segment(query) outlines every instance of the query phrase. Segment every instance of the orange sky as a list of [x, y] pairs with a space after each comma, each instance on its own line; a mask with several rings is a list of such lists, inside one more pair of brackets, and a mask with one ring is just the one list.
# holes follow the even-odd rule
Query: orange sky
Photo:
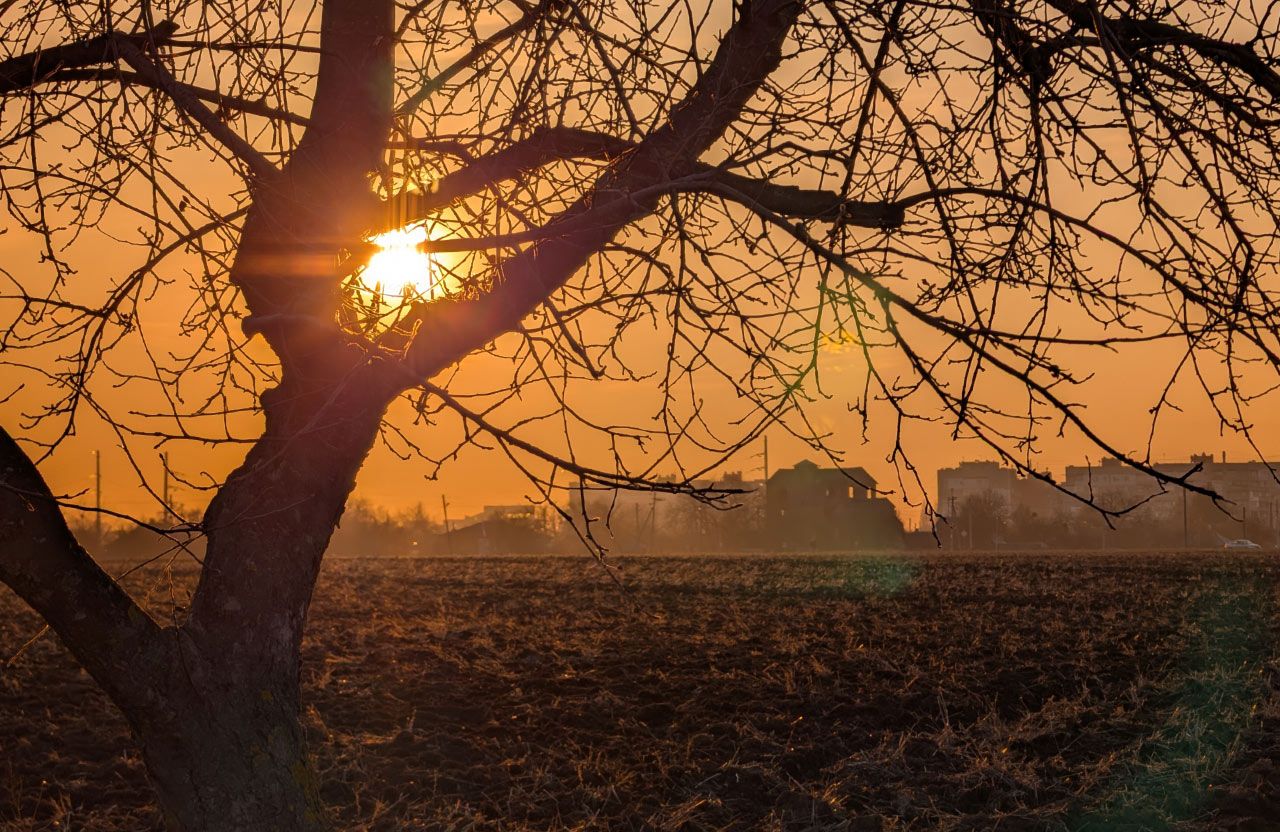
[[[396, 512], [421, 503], [432, 516], [439, 515], [441, 495], [447, 493], [453, 518], [476, 512], [484, 505], [518, 502], [534, 492], [500, 453], [470, 447], [445, 467], [438, 481], [425, 480], [421, 462], [400, 460], [390, 449], [376, 447], [358, 479], [355, 497]], [[1128, 347], [1119, 357], [1100, 352], [1066, 361], [1067, 366], [1097, 374], [1075, 397], [1087, 402], [1090, 413], [1100, 414], [1109, 439], [1123, 449], [1141, 453], [1147, 441], [1147, 410], [1177, 355], [1173, 346]], [[822, 354], [823, 389], [831, 397], [812, 406], [814, 426], [831, 434], [846, 463], [863, 466], [900, 500], [916, 500], [919, 494], [898, 491], [893, 464], [889, 463], [894, 427], [887, 411], [875, 414], [866, 446], [847, 404], [860, 391], [866, 369], [858, 350], [833, 348]], [[86, 410], [71, 436], [41, 468], [56, 491], [72, 494], [92, 489], [93, 451], [102, 451], [105, 507], [142, 516], [155, 516], [158, 509], [119, 449], [119, 440], [101, 420]], [[1183, 389], [1184, 412], [1167, 414], [1153, 443], [1153, 461], [1181, 459], [1198, 452], [1226, 453], [1235, 460], [1254, 456], [1242, 437], [1223, 434], [1203, 398]], [[101, 290], [102, 275], [123, 275], [136, 264], [136, 253], [112, 240], [111, 235], [128, 237], [133, 220], [118, 219], [86, 234], [69, 256], [80, 269], [87, 297]], [[189, 342], [177, 329], [177, 321], [191, 298], [184, 270], [199, 274], [199, 262], [175, 257], [163, 270], [178, 281], [147, 302], [150, 349], [181, 351]], [[992, 453], [972, 440], [954, 440], [945, 426], [916, 422], [905, 427], [908, 449], [930, 492], [935, 469], [967, 459], [992, 458]], [[191, 443], [168, 445], [172, 466], [191, 483], [208, 484], [220, 479], [243, 456], [243, 445], [215, 447]], [[26, 387], [0, 406], [0, 419], [11, 434], [26, 435], [18, 413], [48, 398], [40, 374], [1, 368], [0, 397], [22, 385]], [[40, 242], [31, 235], [10, 227], [0, 238], [0, 264], [21, 281], [40, 281]], [[653, 415], [655, 401], [614, 382], [599, 382], [590, 393], [601, 412], [640, 421]], [[1036, 465], [1060, 473], [1064, 465], [1100, 457], [1073, 433], [1057, 436], [1043, 435]], [[182, 168], [211, 194], [225, 193], [235, 186], [230, 176], [201, 161], [199, 151], [190, 153]], [[1266, 457], [1280, 460], [1280, 411], [1259, 406], [1255, 412], [1256, 436]], [[779, 429], [770, 431], [770, 464], [774, 470], [817, 455]], [[709, 418], [727, 420], [734, 411], [727, 387], [709, 378], [703, 392]], [[153, 488], [160, 488], [159, 451], [149, 440], [132, 440], [135, 457]], [[98, 389], [103, 404], [116, 411], [159, 406], [163, 401], [157, 391], [148, 402], [103, 386]], [[745, 450], [725, 468], [757, 475], [763, 464], [759, 444]], [[175, 502], [193, 508], [203, 505], [210, 492], [174, 482]], [[229, 420], [233, 434], [252, 436], [257, 417], [241, 415]], [[607, 466], [599, 447], [583, 444], [589, 462]], [[140, 360], [137, 349], [127, 349], [112, 361]], [[1018, 391], [998, 382], [996, 387], [1015, 402]], [[416, 434], [428, 444], [446, 432]], [[913, 523], [918, 511], [903, 509], [904, 519]], [[92, 494], [82, 493], [78, 501], [92, 503]], [[893, 375], [892, 361], [880, 369]], [[408, 420], [392, 411], [399, 424]]]

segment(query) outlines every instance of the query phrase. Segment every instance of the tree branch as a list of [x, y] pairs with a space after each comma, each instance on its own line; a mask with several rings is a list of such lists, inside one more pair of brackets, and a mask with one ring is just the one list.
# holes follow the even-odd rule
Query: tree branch
[[117, 43], [120, 56], [127, 63], [149, 84], [165, 92], [180, 110], [207, 131], [209, 135], [246, 164], [258, 179], [264, 181], [271, 180], [279, 174], [279, 169], [273, 165], [255, 148], [216, 116], [187, 88], [164, 69], [148, 59], [130, 39], [119, 39]]
[[[610, 199], [596, 209], [569, 216], [561, 215], [545, 225], [507, 233], [475, 237], [447, 237], [418, 243], [417, 250], [429, 254], [486, 251], [519, 247], [528, 244], [567, 239], [579, 233], [590, 233], [613, 223], [634, 221], [636, 206], [648, 205], [657, 197], [674, 194], [708, 194], [758, 210], [787, 215], [792, 218], [840, 218], [841, 210], [825, 211], [826, 198], [839, 199], [825, 192], [770, 185], [743, 177], [722, 177], [717, 169], [709, 168], [703, 173], [662, 181], [634, 191], [609, 193]], [[926, 192], [902, 200], [871, 203], [854, 202], [859, 212], [858, 223], [874, 228], [893, 229], [904, 221], [906, 208], [935, 196], [934, 192]], [[354, 256], [338, 265], [336, 273], [345, 277], [377, 251], [376, 243], [364, 242], [350, 248]], [[761, 199], [736, 189], [739, 178], [749, 186], [762, 186]], [[958, 189], [969, 194], [973, 189]], [[788, 215], [781, 209], [792, 209]]]
[[1242, 72], [1271, 95], [1273, 100], [1280, 102], [1280, 76], [1274, 64], [1256, 53], [1248, 43], [1235, 43], [1198, 34], [1159, 20], [1134, 18], [1126, 15], [1115, 18], [1108, 17], [1092, 4], [1073, 0], [1050, 0], [1050, 4], [1064, 15], [1079, 28], [1113, 36], [1130, 48], [1143, 49], [1163, 45], [1187, 47], [1207, 59]]
[[[653, 131], [596, 182], [594, 187], [549, 225], [553, 234], [557, 225], [573, 225], [575, 231], [541, 241], [503, 263], [492, 291], [474, 300], [431, 305], [405, 357], [410, 374], [424, 380], [511, 329], [561, 287], [594, 254], [602, 249], [623, 227], [655, 210], [660, 196], [637, 201], [631, 194], [670, 180], [672, 170], [691, 165], [718, 140], [782, 60], [782, 47], [801, 9], [796, 0], [756, 0], [745, 7], [722, 40], [714, 58], [686, 97], [673, 107], [667, 122]], [[398, 373], [392, 384], [404, 384]]]
[[425, 80], [419, 90], [397, 108], [396, 115], [401, 117], [411, 115], [422, 104], [458, 73], [474, 64], [491, 50], [505, 41], [529, 29], [538, 22], [551, 4], [548, 0], [542, 0], [537, 5], [526, 9], [523, 15], [508, 26], [496, 31], [486, 39], [476, 44], [464, 55], [433, 77]]
[[[413, 193], [407, 200], [409, 217], [423, 218], [451, 204], [495, 185], [560, 161], [580, 159], [616, 160], [638, 150], [638, 143], [595, 132], [565, 127], [543, 129], [503, 149], [480, 158], [463, 168], [441, 178], [428, 193]], [[779, 214], [799, 219], [811, 219], [872, 228], [896, 228], [903, 222], [902, 211], [892, 203], [843, 199], [836, 192], [773, 183], [697, 161], [682, 165], [673, 165], [669, 173], [671, 180], [690, 178], [714, 182]]]
[[127, 43], [136, 50], [151, 45], [161, 45], [171, 40], [178, 27], [174, 22], [165, 20], [151, 29], [128, 35], [109, 33], [79, 41], [10, 58], [0, 63], [0, 95], [21, 91], [45, 81], [60, 70], [93, 66], [116, 61], [120, 45]]
[[76, 542], [56, 501], [35, 465], [9, 434], [0, 427], [0, 578], [49, 623], [82, 665], [125, 710], [140, 704], [150, 691], [143, 674], [154, 668], [162, 630]]
[[[203, 101], [212, 104], [220, 110], [232, 110], [301, 126], [309, 124], [308, 119], [285, 110], [269, 106], [265, 103], [223, 93], [216, 90], [175, 81], [176, 87]], [[138, 85], [160, 90], [155, 81], [138, 73], [114, 68], [79, 68], [59, 70], [46, 76], [42, 81], [49, 83], [84, 81], [113, 81], [126, 85]]]

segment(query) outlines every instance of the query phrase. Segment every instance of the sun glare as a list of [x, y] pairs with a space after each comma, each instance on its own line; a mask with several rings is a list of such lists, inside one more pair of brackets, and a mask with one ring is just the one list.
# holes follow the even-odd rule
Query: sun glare
[[366, 289], [380, 294], [384, 301], [392, 305], [411, 300], [420, 299], [430, 300], [445, 294], [444, 278], [433, 257], [418, 247], [429, 239], [428, 229], [422, 224], [384, 232], [370, 239], [377, 248], [359, 278]]

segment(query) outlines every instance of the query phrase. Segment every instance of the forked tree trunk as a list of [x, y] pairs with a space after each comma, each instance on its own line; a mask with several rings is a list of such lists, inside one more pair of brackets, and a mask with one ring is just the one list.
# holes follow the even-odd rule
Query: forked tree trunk
[[[641, 192], [693, 162], [722, 134], [782, 57], [782, 46], [800, 8], [793, 0], [758, 0], [739, 17], [690, 93], [633, 153], [562, 216], [561, 232], [506, 261], [492, 290], [479, 299], [435, 304], [406, 356], [384, 354], [341, 332], [335, 323], [338, 288], [333, 271], [335, 253], [368, 230], [376, 202], [367, 178], [380, 169], [385, 141], [392, 131], [393, 0], [324, 0], [321, 29], [321, 55], [310, 124], [285, 168], [255, 184], [253, 207], [245, 219], [232, 277], [250, 309], [246, 332], [262, 332], [281, 361], [283, 384], [262, 396], [265, 433], [215, 496], [203, 520], [208, 548], [188, 621], [178, 628], [160, 628], [77, 544], [37, 468], [4, 431], [0, 429], [0, 578], [42, 615], [130, 720], [172, 832], [301, 832], [328, 828], [299, 723], [299, 659], [302, 634], [322, 556], [390, 401], [517, 325], [626, 225], [651, 209], [615, 192]], [[573, 226], [594, 209], [599, 221]]]
[[[307, 832], [328, 828], [299, 723], [299, 642], [320, 556], [351, 487], [358, 464], [376, 432], [377, 412], [351, 410], [355, 416], [320, 432], [320, 446], [309, 448], [269, 432], [220, 496], [258, 511], [211, 535], [205, 568], [226, 568], [226, 561], [247, 561], [257, 576], [254, 593], [209, 592], [204, 603], [224, 616], [193, 617], [181, 627], [160, 628], [78, 546], [34, 464], [2, 429], [0, 438], [0, 577], [54, 626], [64, 643], [122, 710], [141, 749], [168, 828], [174, 832]], [[273, 596], [282, 607], [250, 609]], [[287, 488], [295, 491], [293, 502], [280, 502]], [[241, 549], [250, 539], [257, 543], [252, 551]]]
[[336, 252], [368, 231], [377, 203], [368, 179], [379, 168], [391, 129], [395, 47], [393, 0], [324, 0], [321, 16], [321, 52], [308, 128], [282, 171], [256, 184], [253, 207], [246, 218], [232, 275], [251, 312], [245, 330], [262, 332], [282, 362], [282, 385], [262, 395], [265, 433], [211, 501], [203, 522], [209, 545], [188, 621], [171, 635], [166, 677], [156, 703], [128, 709], [169, 827], [176, 832], [308, 832], [329, 827], [309, 761], [299, 717], [299, 665], [302, 634], [323, 555], [387, 407], [405, 384], [399, 376], [393, 385], [374, 354], [339, 331], [335, 322], [338, 287], [332, 272]]

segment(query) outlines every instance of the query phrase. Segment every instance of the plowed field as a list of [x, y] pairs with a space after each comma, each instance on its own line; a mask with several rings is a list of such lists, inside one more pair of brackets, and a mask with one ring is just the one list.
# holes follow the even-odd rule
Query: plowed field
[[[325, 792], [344, 830], [463, 830], [1145, 830], [1280, 830], [1280, 595], [1280, 561], [1257, 555], [1124, 555], [622, 558], [623, 590], [590, 562], [572, 557], [330, 561], [318, 591], [303, 665], [307, 723]], [[124, 723], [52, 636], [44, 636], [0, 672], [0, 830], [145, 830], [159, 827], [143, 770]], [[0, 591], [0, 663], [38, 631], [40, 622], [11, 595]], [[152, 589], [157, 610], [183, 593], [162, 576], [139, 574], [137, 588]]]

